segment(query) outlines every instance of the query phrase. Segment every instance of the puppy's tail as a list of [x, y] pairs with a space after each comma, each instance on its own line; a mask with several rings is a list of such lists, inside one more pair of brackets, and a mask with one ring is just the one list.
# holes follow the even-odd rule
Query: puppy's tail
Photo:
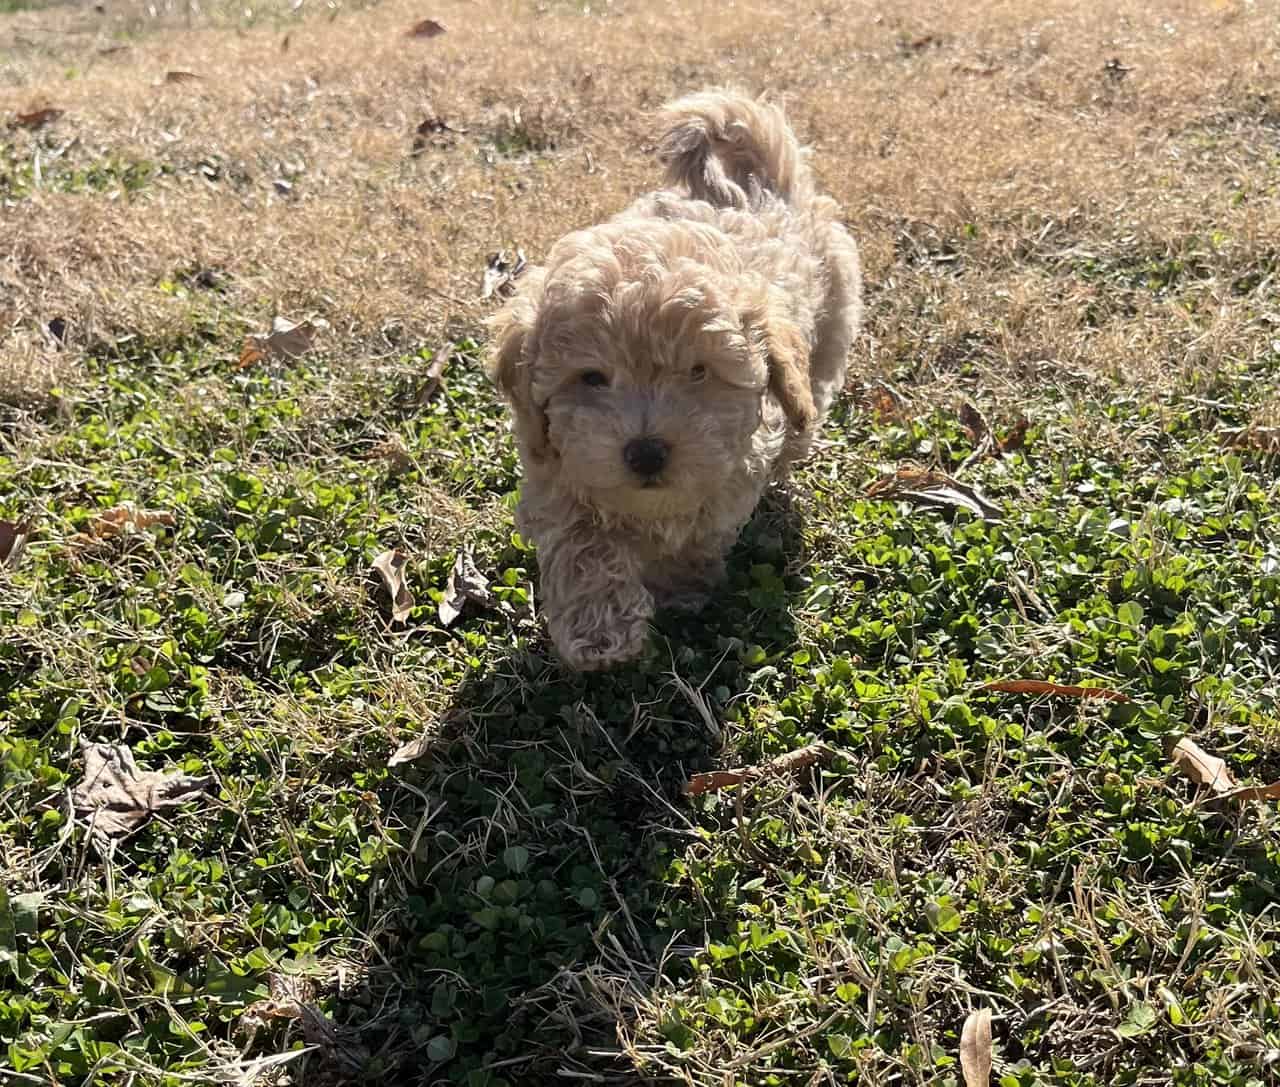
[[779, 107], [731, 91], [711, 90], [688, 96], [666, 105], [658, 118], [663, 132], [657, 154], [666, 169], [666, 184], [719, 207], [757, 208], [767, 193], [793, 206], [806, 202], [813, 192], [810, 174], [801, 148]]

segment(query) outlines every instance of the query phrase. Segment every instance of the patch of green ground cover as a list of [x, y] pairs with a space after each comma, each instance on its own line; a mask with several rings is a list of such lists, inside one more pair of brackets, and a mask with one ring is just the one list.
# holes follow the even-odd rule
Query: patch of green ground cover
[[30, 196], [34, 190], [68, 193], [98, 193], [118, 191], [131, 196], [143, 189], [157, 177], [172, 172], [172, 168], [148, 161], [112, 154], [92, 156], [80, 151], [70, 158], [63, 158], [67, 148], [58, 148], [53, 137], [41, 137], [38, 141], [26, 140], [0, 139], [0, 199], [15, 200]]
[[[548, 661], [542, 632], [524, 611], [533, 558], [511, 531], [515, 455], [469, 344], [451, 362], [444, 395], [423, 397], [424, 357], [366, 369], [310, 366], [226, 376], [207, 345], [132, 351], [94, 365], [93, 383], [0, 458], [0, 516], [35, 514], [43, 536], [0, 590], [0, 828], [7, 868], [0, 914], [0, 1055], [20, 1083], [216, 1082], [283, 1047], [313, 1044], [294, 1082], [530, 1084], [590, 1073], [613, 1083], [669, 1075], [751, 1084], [838, 1081], [954, 1083], [958, 1030], [970, 1006], [993, 1007], [1002, 1084], [1264, 1083], [1280, 1050], [1274, 812], [1193, 807], [1193, 787], [1168, 771], [1167, 745], [1186, 729], [1252, 781], [1280, 778], [1275, 678], [1280, 647], [1280, 538], [1274, 464], [1226, 453], [1189, 404], [1036, 402], [1028, 450], [973, 470], [1008, 513], [998, 526], [863, 497], [877, 461], [938, 458], [953, 469], [971, 451], [959, 425], [943, 410], [908, 424], [873, 424], [842, 405], [827, 433], [838, 440], [801, 471], [792, 503], [772, 498], [733, 553], [729, 584], [699, 617], [661, 617], [651, 658], [609, 676], [567, 677]], [[141, 764], [215, 776], [215, 798], [151, 823], [104, 859], [67, 818], [80, 740], [129, 742]], [[683, 801], [678, 788], [692, 770], [756, 761], [820, 738], [841, 752], [818, 780]], [[434, 621], [434, 600], [463, 541], [512, 611], [471, 610], [449, 631]], [[93, 549], [58, 546], [97, 510], [126, 500], [175, 512], [177, 526]], [[982, 681], [1014, 675], [1114, 685], [1133, 705], [1057, 705], [978, 692]], [[416, 556], [409, 582], [419, 604], [406, 630], [389, 630], [367, 567], [389, 545]], [[330, 1031], [244, 1015], [283, 973], [310, 977]], [[1130, 420], [1145, 437], [1123, 451], [1072, 446], [1080, 413]], [[412, 467], [397, 475], [374, 452], [389, 431], [402, 440]], [[389, 769], [388, 756], [426, 728], [434, 738], [424, 757]]]

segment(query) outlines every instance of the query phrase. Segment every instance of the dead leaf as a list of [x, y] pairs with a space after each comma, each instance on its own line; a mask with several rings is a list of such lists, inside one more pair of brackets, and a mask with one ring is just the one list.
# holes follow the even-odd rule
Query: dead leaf
[[14, 116], [13, 125], [30, 129], [37, 129], [62, 117], [66, 111], [58, 108], [46, 107], [34, 109]]
[[19, 521], [0, 520], [0, 564], [15, 568], [18, 564], [29, 540], [33, 523], [28, 519]]
[[961, 404], [959, 415], [960, 422], [968, 434], [972, 443], [976, 448], [992, 444], [993, 440], [991, 428], [982, 413], [970, 402], [966, 401]]
[[398, 475], [414, 467], [414, 460], [404, 441], [399, 435], [391, 434], [371, 450], [370, 454], [371, 458], [378, 459], [385, 461], [390, 475]]
[[1079, 699], [1099, 699], [1126, 703], [1134, 701], [1131, 697], [1121, 692], [1109, 689], [1060, 684], [1046, 681], [1024, 679], [995, 681], [984, 684], [979, 688], [981, 691], [1039, 695], [1048, 694]]
[[414, 38], [422, 38], [431, 39], [447, 32], [447, 27], [436, 19], [426, 18], [415, 24], [406, 32], [406, 36]]
[[487, 299], [493, 296], [504, 297], [514, 291], [514, 282], [524, 271], [528, 264], [522, 250], [517, 248], [513, 259], [506, 250], [493, 253], [489, 258], [482, 282], [481, 299]]
[[835, 754], [835, 750], [823, 743], [816, 743], [781, 754], [761, 765], [695, 774], [686, 782], [683, 791], [686, 796], [694, 796], [767, 777], [794, 773], [820, 762], [825, 763]]
[[130, 749], [119, 745], [81, 741], [81, 748], [85, 763], [83, 779], [74, 789], [72, 799], [76, 812], [87, 820], [95, 830], [112, 837], [125, 836], [138, 829], [156, 812], [178, 806], [206, 792], [214, 781], [211, 777], [197, 777], [175, 770], [164, 772], [139, 770]]
[[1175, 745], [1171, 754], [1172, 763], [1196, 784], [1209, 787], [1220, 798], [1238, 788], [1225, 761], [1206, 752], [1185, 735]]
[[982, 1008], [969, 1013], [963, 1026], [960, 1043], [960, 1061], [965, 1087], [989, 1087], [992, 1066], [991, 1009]]
[[428, 753], [437, 742], [437, 737], [433, 734], [426, 734], [400, 746], [388, 759], [388, 766], [391, 767], [413, 761]]
[[419, 405], [424, 405], [434, 398], [444, 386], [443, 374], [451, 358], [453, 345], [449, 344], [436, 353], [429, 364], [425, 374], [426, 381], [418, 395], [417, 401]]
[[1231, 449], [1272, 454], [1280, 453], [1280, 427], [1251, 426], [1222, 432], [1221, 443]]
[[875, 481], [866, 491], [869, 497], [906, 499], [920, 505], [938, 508], [965, 508], [981, 519], [995, 522], [1002, 520], [1002, 511], [975, 487], [958, 481], [943, 473], [907, 465]]
[[1004, 437], [997, 440], [996, 446], [1001, 454], [1013, 452], [1023, 448], [1029, 424], [1028, 420], [1024, 417], [1019, 417], [1010, 430]]
[[1257, 800], [1270, 800], [1275, 799], [1280, 800], [1280, 781], [1264, 786], [1243, 786], [1222, 794], [1222, 799], [1228, 801], [1238, 801], [1245, 802]]
[[466, 133], [467, 129], [454, 127], [439, 117], [430, 115], [417, 126], [411, 151], [411, 155], [419, 155], [430, 146], [447, 147], [453, 143], [452, 137]]
[[173, 527], [177, 523], [174, 514], [168, 510], [139, 508], [132, 503], [126, 503], [96, 514], [85, 530], [72, 538], [72, 543], [79, 546], [99, 542], [124, 534], [144, 531], [155, 526]]
[[309, 318], [297, 323], [278, 315], [273, 320], [271, 333], [246, 335], [237, 369], [244, 369], [270, 356], [288, 359], [296, 359], [311, 350], [317, 333], [328, 328], [328, 322], [318, 318]]
[[163, 82], [167, 84], [179, 84], [202, 80], [203, 77], [192, 72], [181, 70], [172, 70], [166, 72], [163, 78]]
[[495, 607], [496, 599], [488, 587], [488, 582], [479, 572], [469, 551], [463, 550], [458, 553], [450, 573], [445, 592], [438, 606], [438, 617], [443, 626], [448, 627], [460, 616], [467, 600], [487, 608]]
[[414, 598], [407, 587], [405, 573], [409, 557], [397, 549], [383, 551], [372, 561], [372, 567], [380, 576], [392, 600], [392, 619], [397, 622], [405, 622], [414, 607]]

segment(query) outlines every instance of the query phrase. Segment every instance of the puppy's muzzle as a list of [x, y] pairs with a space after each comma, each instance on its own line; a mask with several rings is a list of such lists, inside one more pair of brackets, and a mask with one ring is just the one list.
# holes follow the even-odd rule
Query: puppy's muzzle
[[629, 470], [649, 483], [663, 470], [669, 459], [671, 448], [667, 442], [658, 437], [643, 437], [630, 440], [623, 449], [623, 459]]

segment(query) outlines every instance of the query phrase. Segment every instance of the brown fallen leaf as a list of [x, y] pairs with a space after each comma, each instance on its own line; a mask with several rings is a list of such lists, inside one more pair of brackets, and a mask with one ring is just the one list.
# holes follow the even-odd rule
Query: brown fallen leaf
[[1126, 703], [1134, 701], [1131, 697], [1121, 692], [1109, 689], [1060, 684], [1046, 681], [1024, 679], [995, 681], [984, 684], [978, 689], [982, 691], [1039, 695], [1048, 694], [1079, 699], [1099, 699]]
[[413, 761], [425, 755], [438, 744], [438, 736], [433, 732], [429, 732], [403, 744], [389, 757], [387, 765], [392, 767]]
[[1272, 454], [1280, 453], [1280, 427], [1255, 426], [1223, 431], [1220, 441], [1223, 445], [1234, 450]]
[[960, 1061], [965, 1087], [989, 1087], [992, 1066], [991, 1009], [982, 1008], [969, 1013], [963, 1026], [960, 1043]]
[[443, 626], [448, 627], [460, 616], [467, 601], [471, 601], [483, 607], [490, 608], [495, 606], [496, 598], [489, 588], [487, 580], [480, 574], [469, 551], [463, 550], [458, 553], [449, 576], [445, 592], [438, 606], [438, 618]]
[[871, 408], [882, 422], [899, 418], [899, 404], [893, 395], [884, 386], [877, 386], [871, 393], [869, 399]]
[[487, 299], [494, 296], [502, 297], [514, 291], [514, 282], [524, 271], [527, 266], [527, 261], [522, 251], [517, 247], [514, 258], [505, 250], [491, 254], [488, 260], [482, 283], [480, 299]]
[[1208, 787], [1213, 793], [1220, 797], [1230, 793], [1238, 787], [1225, 761], [1206, 752], [1193, 741], [1184, 736], [1177, 741], [1171, 753], [1171, 759], [1174, 765], [1196, 784]]
[[823, 743], [816, 743], [781, 754], [761, 765], [695, 774], [685, 783], [683, 791], [686, 796], [694, 796], [767, 777], [794, 773], [820, 762], [825, 763], [835, 754], [835, 750]]
[[453, 345], [449, 344], [434, 354], [425, 373], [425, 382], [417, 397], [417, 401], [420, 405], [424, 405], [432, 400], [444, 387], [443, 375], [452, 355]]
[[255, 343], [251, 337], [246, 337], [238, 361], [236, 368], [242, 370], [259, 362], [266, 358], [266, 352]]
[[414, 157], [424, 152], [429, 146], [448, 147], [453, 143], [452, 137], [466, 133], [466, 129], [454, 127], [439, 117], [430, 115], [416, 127], [411, 153]]
[[911, 466], [904, 466], [872, 483], [865, 493], [870, 497], [906, 499], [918, 505], [940, 508], [965, 508], [981, 519], [995, 522], [1002, 520], [1002, 511], [974, 486], [962, 483], [943, 473]]
[[85, 530], [72, 538], [71, 542], [78, 546], [96, 543], [122, 535], [145, 531], [156, 526], [172, 527], [176, 525], [175, 515], [168, 510], [139, 508], [131, 502], [101, 512], [95, 515]]
[[407, 471], [414, 466], [414, 460], [403, 439], [398, 434], [391, 434], [373, 448], [370, 452], [369, 457], [385, 461], [390, 475], [395, 476]]
[[270, 356], [288, 359], [297, 359], [312, 349], [316, 335], [329, 327], [327, 322], [319, 318], [309, 318], [297, 323], [278, 315], [273, 319], [272, 332], [264, 334], [251, 334], [245, 338], [237, 369], [244, 369]]
[[1222, 794], [1222, 799], [1226, 801], [1236, 801], [1245, 802], [1257, 800], [1280, 800], [1280, 780], [1264, 786], [1243, 786]]
[[18, 521], [0, 520], [0, 564], [15, 568], [20, 560], [29, 540], [33, 523], [28, 519]]
[[418, 21], [406, 32], [406, 36], [414, 38], [433, 38], [446, 33], [447, 27], [437, 20], [429, 18]]
[[204, 77], [190, 71], [178, 70], [172, 70], [166, 72], [163, 78], [163, 82], [169, 84], [179, 84], [202, 80]]
[[414, 598], [407, 586], [405, 573], [409, 557], [397, 549], [383, 551], [372, 561], [372, 567], [380, 576], [392, 600], [392, 619], [397, 622], [405, 622], [414, 607]]
[[206, 792], [214, 781], [211, 777], [197, 777], [178, 771], [144, 771], [139, 769], [129, 748], [115, 744], [82, 742], [81, 748], [85, 763], [83, 779], [73, 790], [72, 801], [76, 812], [96, 830], [110, 837], [126, 836], [142, 826], [154, 813], [178, 806]]
[[1019, 417], [1010, 430], [1004, 437], [997, 440], [996, 445], [1000, 453], [1004, 454], [1020, 450], [1024, 447], [1029, 421], [1024, 417]]
[[52, 107], [34, 108], [28, 112], [16, 114], [13, 120], [14, 125], [30, 129], [37, 129], [62, 117], [66, 112], [61, 109]]
[[980, 411], [971, 402], [963, 401], [959, 413], [959, 419], [976, 449], [985, 446], [991, 446], [993, 442], [992, 431], [987, 421]]

